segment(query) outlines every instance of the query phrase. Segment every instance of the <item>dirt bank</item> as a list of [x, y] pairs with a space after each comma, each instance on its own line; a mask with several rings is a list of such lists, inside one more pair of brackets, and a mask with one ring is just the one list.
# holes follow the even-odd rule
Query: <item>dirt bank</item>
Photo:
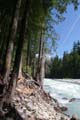
[[41, 89], [38, 85], [36, 85], [34, 81], [30, 79], [31, 80], [24, 79], [20, 79], [18, 82], [16, 89], [15, 97], [13, 98], [13, 102], [15, 106], [15, 108], [23, 119], [24, 120], [68, 120], [69, 118], [61, 113], [60, 114], [61, 110], [59, 108], [58, 103], [42, 90]]

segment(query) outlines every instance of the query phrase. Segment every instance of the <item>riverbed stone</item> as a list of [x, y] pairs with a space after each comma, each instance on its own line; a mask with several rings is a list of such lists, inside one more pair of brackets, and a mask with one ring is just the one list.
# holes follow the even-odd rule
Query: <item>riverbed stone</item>
[[69, 109], [65, 106], [63, 106], [59, 108], [63, 111], [67, 111]]
[[77, 98], [72, 98], [68, 101], [70, 102], [74, 102], [76, 99]]
[[78, 118], [76, 114], [75, 114], [71, 116], [73, 117], [69, 120], [78, 120]]

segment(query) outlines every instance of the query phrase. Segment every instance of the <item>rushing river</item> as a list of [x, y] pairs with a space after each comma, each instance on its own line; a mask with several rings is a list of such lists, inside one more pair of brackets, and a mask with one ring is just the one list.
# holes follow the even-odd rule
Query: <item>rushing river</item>
[[[64, 81], [57, 80], [45, 79], [44, 82], [44, 90], [49, 93], [50, 93], [51, 96], [57, 99], [60, 104], [64, 106], [67, 106], [68, 108], [68, 109], [65, 113], [71, 116], [74, 114], [76, 114], [80, 119], [80, 85], [74, 83], [66, 82], [68, 81], [64, 79]], [[70, 101], [73, 97], [74, 98], [76, 99], [74, 100], [70, 102]], [[71, 80], [69, 81], [74, 81], [72, 80]]]

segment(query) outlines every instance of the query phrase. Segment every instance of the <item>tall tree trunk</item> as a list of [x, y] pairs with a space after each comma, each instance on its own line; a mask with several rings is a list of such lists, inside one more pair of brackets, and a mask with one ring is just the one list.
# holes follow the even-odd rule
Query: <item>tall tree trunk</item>
[[[3, 32], [4, 33], [2, 38], [2, 43], [0, 47], [0, 72], [2, 72], [3, 57], [5, 52], [5, 46], [6, 46], [6, 37], [7, 37], [7, 32], [9, 27], [6, 22], [4, 27], [4, 31]], [[6, 21], [7, 22], [7, 21]]]
[[38, 65], [37, 70], [36, 79], [42, 88], [43, 84], [42, 86], [43, 76], [43, 72], [42, 74], [43, 69], [42, 66], [43, 68], [42, 64], [44, 63], [43, 60], [43, 49], [44, 45], [42, 44], [44, 44], [43, 33], [43, 28], [41, 28], [40, 39], [39, 50], [38, 61]]
[[6, 53], [7, 52], [6, 54], [6, 57], [5, 60], [6, 58], [5, 62], [4, 75], [4, 83], [6, 84], [7, 81], [10, 73], [11, 62], [13, 49], [14, 45], [14, 43], [16, 36], [17, 29], [19, 16], [20, 8], [21, 4], [21, 0], [17, 0], [16, 5], [14, 9], [13, 14], [11, 25], [10, 28], [11, 26], [8, 40], [7, 49]]
[[19, 68], [18, 79], [22, 78], [22, 55], [21, 57], [20, 64]]
[[[7, 20], [5, 24], [5, 20], [2, 21], [4, 22], [0, 25], [2, 25], [0, 29], [0, 50], [1, 52], [2, 45], [4, 41], [4, 39], [3, 39], [5, 35], [5, 31], [6, 33], [5, 29], [7, 24]], [[5, 18], [4, 17], [4, 19], [5, 19]]]
[[28, 17], [29, 13], [28, 15], [29, 0], [26, 0], [25, 6], [24, 9], [23, 17], [22, 17], [20, 30], [19, 34], [18, 47], [17, 45], [15, 60], [13, 69], [12, 76], [9, 83], [8, 91], [6, 97], [6, 101], [8, 104], [11, 103], [11, 99], [14, 95], [16, 85], [18, 76], [20, 63], [21, 58], [22, 54], [21, 56], [24, 42], [25, 31], [26, 27], [27, 23], [26, 25], [26, 20], [27, 20], [29, 16]]
[[5, 20], [6, 11], [2, 12], [1, 11], [0, 20], [0, 28], [1, 28], [4, 18]]
[[32, 72], [33, 70], [32, 74], [33, 78], [35, 78], [36, 72], [36, 60], [35, 56], [34, 56], [32, 64]]
[[31, 40], [28, 40], [27, 49], [27, 55], [26, 66], [29, 66], [30, 64], [30, 51], [31, 53], [30, 49], [31, 45]]
[[9, 36], [7, 46], [6, 56], [5, 61], [4, 77], [4, 78], [2, 82], [4, 82], [1, 84], [4, 84], [0, 86], [4, 87], [2, 92], [1, 92], [0, 96], [2, 96], [1, 100], [0, 101], [0, 111], [2, 111], [2, 109], [4, 101], [6, 91], [8, 84], [8, 78], [10, 73], [11, 61], [13, 49], [14, 43], [16, 36], [18, 22], [19, 16], [20, 7], [21, 3], [21, 0], [17, 0], [16, 3], [13, 13], [13, 15], [11, 25]]
[[43, 89], [43, 80], [45, 76], [45, 72], [44, 67], [45, 69], [45, 62], [44, 49], [44, 40], [43, 43], [42, 56], [40, 66], [40, 84]]

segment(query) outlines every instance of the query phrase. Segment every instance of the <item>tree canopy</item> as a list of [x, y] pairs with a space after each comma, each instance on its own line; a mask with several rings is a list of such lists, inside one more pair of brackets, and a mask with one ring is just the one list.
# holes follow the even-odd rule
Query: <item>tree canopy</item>
[[53, 59], [51, 64], [50, 67], [51, 65], [50, 72], [50, 73], [48, 77], [55, 78], [75, 78], [73, 79], [78, 78], [80, 78], [80, 41], [74, 43], [72, 51], [70, 53], [64, 52], [63, 58], [60, 58], [57, 56]]
[[[29, 0], [0, 0], [0, 77], [1, 75], [0, 84], [1, 89], [0, 97], [1, 95], [0, 106], [0, 110], [2, 113], [4, 104], [5, 102], [8, 106], [11, 102], [12, 96], [14, 96], [16, 86], [19, 76], [19, 71], [22, 71], [22, 76], [25, 71], [25, 73], [29, 73], [35, 78], [37, 82], [41, 87], [42, 89], [43, 83], [42, 81], [44, 77], [43, 72], [44, 74], [44, 67], [45, 63], [44, 58], [46, 51], [50, 51], [51, 46], [54, 47], [54, 44], [57, 38], [57, 34], [56, 34], [54, 25], [58, 23], [60, 21], [62, 21], [62, 14], [66, 11], [67, 7], [69, 4], [73, 4], [73, 5], [75, 9], [78, 7], [79, 1], [77, 0]], [[61, 68], [56, 68], [57, 64], [58, 65], [62, 68], [61, 61], [60, 59], [59, 61], [57, 57], [55, 59], [56, 64], [55, 65], [55, 70], [59, 72]], [[71, 52], [71, 59], [73, 62], [73, 55]], [[64, 59], [66, 59], [66, 55], [65, 53]], [[77, 59], [79, 60], [79, 58], [77, 55]], [[76, 48], [76, 47], [74, 49], [78, 50]], [[50, 44], [49, 42], [50, 39]], [[75, 60], [75, 55], [74, 58]]]

